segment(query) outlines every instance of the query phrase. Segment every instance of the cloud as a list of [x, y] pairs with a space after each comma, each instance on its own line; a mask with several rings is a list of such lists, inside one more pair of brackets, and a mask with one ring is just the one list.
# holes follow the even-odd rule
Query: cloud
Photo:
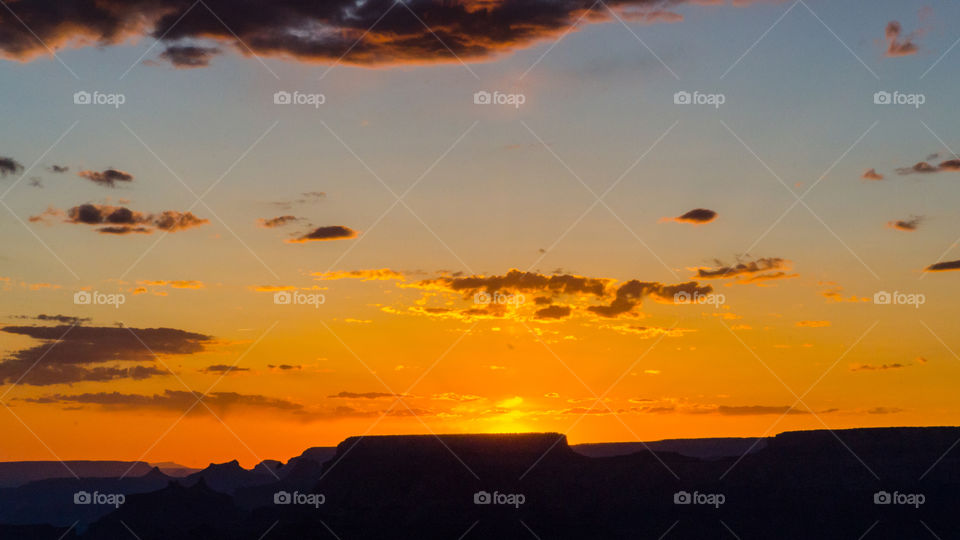
[[925, 272], [932, 272], [953, 271], [960, 270], [960, 260], [953, 261], [949, 261], [939, 262], [931, 265], [925, 268]]
[[911, 217], [909, 220], [897, 220], [888, 222], [887, 226], [893, 229], [908, 232], [915, 231], [923, 220], [922, 216]]
[[168, 373], [151, 365], [124, 366], [124, 363], [153, 363], [158, 355], [184, 356], [201, 352], [212, 338], [204, 335], [171, 328], [136, 328], [59, 325], [55, 326], [7, 326], [0, 329], [8, 334], [23, 335], [41, 341], [40, 345], [12, 352], [0, 364], [0, 383], [20, 380], [21, 384], [38, 386], [86, 381], [106, 381], [125, 378], [137, 380]]
[[896, 21], [890, 21], [886, 27], [885, 34], [887, 45], [886, 57], [899, 57], [912, 55], [918, 53], [918, 48], [914, 41], [917, 36], [916, 32], [903, 37], [900, 23]]
[[201, 289], [205, 288], [205, 284], [201, 281], [193, 280], [141, 280], [136, 283], [140, 285], [158, 287], [167, 287], [167, 286], [178, 289]]
[[168, 47], [158, 56], [162, 59], [168, 62], [176, 68], [185, 69], [207, 67], [213, 57], [221, 53], [221, 49], [214, 47], [207, 47], [183, 45], [173, 45]]
[[342, 391], [337, 394], [327, 396], [330, 398], [357, 399], [368, 399], [391, 398], [403, 397], [391, 393], [373, 392], [359, 393]]
[[69, 166], [63, 166], [54, 164], [47, 168], [49, 171], [56, 174], [61, 174], [65, 173], [69, 171]]
[[572, 311], [570, 306], [551, 305], [547, 307], [540, 309], [535, 312], [535, 317], [539, 319], [560, 319], [569, 317]]
[[825, 286], [829, 287], [819, 293], [830, 302], [850, 302], [854, 303], [859, 302], [869, 302], [873, 299], [865, 297], [858, 297], [854, 295], [848, 297], [843, 294], [844, 288], [833, 282], [820, 282], [819, 285]]
[[571, 295], [582, 294], [603, 297], [606, 293], [606, 286], [614, 280], [598, 278], [591, 278], [568, 274], [545, 275], [540, 273], [511, 269], [507, 274], [488, 276], [477, 275], [462, 277], [446, 276], [434, 279], [424, 280], [418, 283], [419, 288], [440, 289], [463, 293], [465, 297], [481, 292], [513, 291], [517, 292], [566, 294]]
[[403, 273], [386, 268], [380, 269], [371, 269], [347, 271], [317, 272], [310, 274], [319, 280], [324, 281], [347, 279], [360, 279], [364, 281], [391, 280], [403, 281], [405, 277]]
[[210, 365], [200, 371], [207, 373], [214, 373], [227, 374], [241, 372], [250, 371], [250, 369], [241, 367], [223, 364], [218, 364], [214, 365]]
[[602, 317], [610, 318], [633, 313], [635, 308], [640, 305], [644, 297], [652, 297], [668, 303], [673, 302], [675, 297], [678, 293], [685, 293], [688, 298], [707, 295], [713, 291], [712, 285], [701, 286], [694, 281], [673, 285], [667, 285], [655, 282], [642, 282], [635, 279], [621, 284], [616, 290], [614, 298], [609, 305], [599, 306], [591, 306], [586, 309], [591, 312]]
[[[189, 212], [165, 211], [158, 214], [145, 214], [125, 207], [88, 203], [68, 209], [65, 214], [67, 223], [89, 225], [104, 225], [96, 230], [103, 234], [114, 234], [121, 235], [135, 233], [151, 234], [155, 229], [170, 232], [177, 232], [210, 223], [208, 219], [202, 219]], [[45, 222], [48, 217], [63, 216], [64, 212], [51, 207], [43, 213], [29, 218], [31, 222]]]
[[291, 215], [285, 215], [267, 219], [266, 218], [258, 219], [257, 222], [258, 226], [265, 228], [276, 228], [301, 220], [301, 218]]
[[808, 328], [818, 328], [827, 327], [831, 326], [831, 322], [826, 320], [803, 320], [797, 322], [796, 325], [797, 327]]
[[315, 229], [299, 237], [287, 240], [288, 243], [303, 243], [317, 241], [328, 241], [346, 239], [351, 239], [356, 237], [358, 233], [350, 228], [342, 226], [323, 226]]
[[883, 180], [884, 176], [876, 171], [875, 169], [871, 168], [864, 173], [861, 178], [868, 180], [872, 180], [876, 181]]
[[[6, 20], [0, 36], [0, 53], [10, 59], [27, 61], [61, 48], [114, 45], [148, 36], [181, 49], [173, 56], [179, 59], [196, 39], [232, 46], [241, 54], [294, 59], [305, 62], [342, 63], [369, 66], [401, 64], [445, 63], [484, 60], [560, 36], [580, 24], [595, 24], [614, 20], [608, 11], [583, 0], [466, 0], [462, 1], [408, 0], [400, 4], [389, 0], [330, 0], [319, 2], [249, 0], [239, 4], [232, 0], [207, 0], [200, 10], [185, 0], [127, 1], [59, 0], [55, 2], [17, 2], [12, 8], [18, 22]], [[621, 18], [648, 23], [682, 21], [682, 16], [666, 8], [682, 2], [662, 0], [609, 0], [606, 5]], [[188, 54], [186, 59], [202, 62], [210, 59], [205, 55]], [[733, 5], [745, 5], [744, 0], [739, 0]]]
[[0, 177], [5, 177], [9, 174], [18, 174], [24, 170], [24, 166], [12, 158], [0, 156]]
[[941, 162], [939, 165], [934, 165], [926, 161], [921, 161], [910, 167], [897, 168], [896, 171], [899, 175], [924, 174], [930, 174], [942, 172], [960, 172], [960, 159], [952, 159]]
[[800, 410], [787, 406], [773, 406], [749, 405], [747, 406], [718, 406], [715, 411], [719, 414], [727, 416], [743, 416], [766, 415], [785, 415], [810, 414], [809, 411]]
[[893, 363], [893, 364], [870, 365], [868, 364], [856, 364], [850, 366], [850, 371], [881, 371], [902, 369], [911, 366], [912, 364]]
[[90, 405], [97, 405], [109, 410], [161, 410], [182, 413], [188, 410], [196, 414], [202, 414], [205, 408], [194, 403], [199, 399], [219, 414], [224, 414], [234, 409], [255, 409], [289, 411], [299, 411], [303, 409], [303, 405], [286, 400], [255, 394], [243, 394], [232, 392], [215, 392], [205, 395], [188, 391], [165, 390], [162, 394], [145, 395], [141, 394], [125, 394], [117, 392], [86, 393], [70, 395], [56, 394], [39, 398], [28, 398], [24, 401], [40, 403], [52, 403]]
[[744, 284], [762, 284], [769, 281], [795, 278], [799, 274], [788, 274], [784, 269], [789, 269], [791, 261], [781, 258], [760, 258], [752, 261], [731, 266], [722, 264], [720, 261], [716, 261], [717, 267], [703, 267], [695, 268], [695, 277], [701, 279], [727, 279], [736, 278], [737, 283]]
[[14, 318], [21, 319], [27, 319], [46, 322], [57, 322], [63, 324], [67, 324], [71, 325], [78, 324], [78, 325], [91, 320], [90, 318], [85, 318], [63, 315], [52, 315], [40, 314], [33, 317], [29, 316], [14, 316]]
[[272, 204], [282, 209], [289, 209], [295, 206], [311, 204], [318, 202], [326, 197], [326, 192], [312, 191], [314, 192], [307, 192], [303, 193], [296, 199], [288, 201], [281, 201], [273, 202]]
[[116, 169], [107, 169], [102, 172], [86, 170], [78, 172], [77, 175], [93, 182], [97, 184], [112, 188], [116, 187], [117, 182], [127, 183], [132, 182], [134, 178], [132, 174]]
[[680, 223], [688, 223], [696, 225], [705, 224], [711, 222], [717, 218], [717, 212], [708, 209], [698, 208], [697, 209], [691, 210], [680, 216], [672, 218], [664, 218], [660, 221], [672, 221]]

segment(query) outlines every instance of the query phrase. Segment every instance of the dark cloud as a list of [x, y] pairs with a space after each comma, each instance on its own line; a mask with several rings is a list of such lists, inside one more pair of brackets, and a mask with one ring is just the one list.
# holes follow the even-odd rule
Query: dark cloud
[[[27, 61], [59, 48], [118, 44], [149, 36], [181, 49], [170, 55], [179, 58], [197, 39], [234, 46], [241, 54], [290, 58], [308, 62], [341, 62], [358, 65], [377, 65], [481, 60], [561, 36], [579, 21], [586, 24], [612, 21], [610, 13], [590, 0], [408, 0], [399, 3], [392, 0], [332, 0], [308, 2], [300, 0], [208, 0], [199, 6], [189, 0], [70, 0], [46, 1], [17, 1], [10, 6], [17, 19], [4, 16], [0, 30], [0, 52], [8, 58]], [[623, 19], [645, 22], [676, 22], [683, 17], [667, 9], [684, 0], [608, 0], [606, 4]], [[186, 61], [204, 62], [210, 58], [187, 53]]]
[[899, 175], [906, 175], [918, 173], [921, 174], [934, 173], [939, 171], [939, 168], [927, 162], [921, 161], [910, 167], [897, 168], [896, 171]]
[[325, 198], [326, 196], [325, 192], [314, 191], [312, 192], [306, 192], [301, 194], [298, 198], [287, 201], [277, 201], [272, 203], [273, 205], [286, 210], [293, 208], [294, 206], [312, 204], [316, 203]]
[[721, 279], [756, 274], [773, 270], [783, 269], [788, 267], [790, 262], [782, 258], [761, 258], [747, 263], [739, 263], [733, 266], [718, 265], [718, 267], [712, 268], [698, 268], [695, 277], [702, 279]]
[[113, 188], [118, 182], [127, 183], [132, 182], [134, 178], [132, 174], [116, 169], [107, 169], [103, 171], [94, 171], [86, 170], [78, 172], [77, 175], [93, 182], [97, 184]]
[[[190, 212], [164, 211], [158, 214], [147, 214], [135, 211], [125, 207], [89, 203], [71, 208], [66, 212], [66, 219], [67, 223], [90, 225], [105, 225], [97, 231], [104, 234], [112, 234], [151, 233], [155, 229], [170, 232], [176, 232], [207, 224], [210, 220], [199, 218]], [[42, 216], [31, 216], [30, 221], [43, 221]], [[52, 213], [48, 209], [47, 214]]]
[[279, 364], [281, 365], [268, 365], [267, 368], [283, 371], [297, 370], [301, 370], [303, 366], [297, 365]]
[[717, 212], [708, 209], [698, 208], [693, 210], [689, 211], [682, 215], [671, 219], [673, 221], [681, 223], [702, 224], [708, 223], [717, 218]]
[[273, 228], [280, 227], [303, 219], [292, 215], [277, 216], [279, 217], [258, 219], [257, 222], [260, 227], [267, 228]]
[[395, 398], [400, 396], [391, 393], [373, 392], [359, 393], [342, 391], [337, 394], [327, 396], [330, 398], [359, 399]]
[[175, 67], [185, 69], [207, 67], [213, 57], [223, 52], [218, 47], [208, 47], [181, 45], [173, 45], [168, 47], [160, 54], [160, 58], [168, 62]]
[[953, 271], [960, 270], [960, 260], [953, 261], [948, 261], [940, 262], [930, 265], [924, 270], [928, 272]]
[[888, 22], [885, 33], [886, 40], [888, 44], [886, 54], [889, 57], [898, 57], [912, 55], [918, 53], [918, 48], [914, 41], [917, 38], [915, 33], [904, 36], [902, 34], [902, 28], [899, 22], [895, 21]]
[[511, 269], [507, 274], [499, 276], [444, 277], [421, 281], [419, 285], [428, 288], [438, 287], [464, 293], [466, 297], [479, 292], [493, 293], [500, 291], [510, 291], [536, 293], [538, 292], [560, 294], [583, 294], [601, 297], [605, 295], [606, 287], [612, 280], [585, 277], [567, 274], [546, 275], [539, 273]]
[[21, 164], [12, 158], [0, 156], [0, 177], [5, 177], [9, 174], [16, 174], [22, 172], [24, 168]]
[[18, 316], [14, 318], [29, 319], [47, 322], [56, 322], [64, 324], [69, 324], [71, 325], [76, 324], [78, 325], [91, 320], [90, 318], [85, 318], [63, 315], [52, 315], [40, 314], [33, 317], [29, 316]]
[[535, 312], [535, 317], [541, 319], [562, 319], [570, 316], [573, 309], [569, 306], [552, 305], [547, 307], [540, 309]]
[[117, 363], [154, 363], [156, 355], [188, 355], [200, 352], [212, 338], [204, 335], [171, 328], [135, 328], [60, 325], [56, 326], [7, 326], [0, 329], [8, 334], [23, 335], [41, 341], [40, 345], [12, 352], [0, 364], [0, 383], [16, 381], [26, 373], [20, 383], [37, 386], [86, 381], [106, 381], [123, 378], [140, 379], [168, 373], [152, 365], [118, 366]]
[[323, 226], [315, 229], [299, 237], [287, 240], [288, 243], [303, 243], [315, 241], [327, 241], [356, 238], [358, 233], [350, 228], [342, 226]]
[[897, 220], [888, 222], [888, 227], [898, 230], [908, 232], [916, 231], [923, 219], [922, 215], [906, 220]]
[[715, 411], [721, 415], [732, 416], [772, 415], [785, 415], [810, 414], [808, 411], [800, 410], [786, 406], [773, 406], [749, 405], [747, 406], [718, 406]]
[[225, 413], [232, 409], [261, 409], [291, 411], [300, 411], [304, 406], [290, 401], [256, 394], [243, 394], [232, 392], [215, 392], [205, 395], [188, 391], [165, 390], [162, 394], [145, 395], [114, 392], [85, 393], [72, 395], [56, 394], [39, 398], [29, 398], [25, 400], [33, 402], [90, 405], [94, 405], [113, 410], [164, 410], [182, 413], [190, 409], [192, 413], [200, 414], [204, 413], [204, 407], [194, 405], [202, 395], [202, 402], [221, 414]]
[[61, 174], [65, 173], [69, 171], [69, 167], [67, 166], [61, 166], [55, 164], [47, 168], [51, 173]]
[[685, 293], [688, 298], [710, 294], [714, 290], [710, 285], [702, 286], [693, 281], [674, 285], [667, 285], [655, 282], [643, 282], [635, 280], [631, 280], [619, 286], [616, 290], [615, 297], [609, 305], [603, 306], [589, 306], [588, 310], [600, 316], [609, 318], [632, 313], [635, 307], [640, 305], [644, 297], [650, 296], [662, 301], [672, 303], [678, 293]]
[[250, 371], [250, 368], [245, 368], [223, 364], [217, 364], [208, 366], [200, 371], [207, 373], [213, 373], [228, 374], [232, 372], [243, 372]]

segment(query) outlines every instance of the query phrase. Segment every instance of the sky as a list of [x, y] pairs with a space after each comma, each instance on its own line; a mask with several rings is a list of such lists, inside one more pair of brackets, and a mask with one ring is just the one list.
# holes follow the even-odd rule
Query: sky
[[199, 466], [236, 459], [247, 466], [365, 434], [550, 431], [566, 433], [571, 443], [727, 436], [763, 436], [791, 430], [956, 423], [955, 383], [960, 375], [956, 300], [960, 291], [958, 119], [956, 96], [960, 6], [952, 2], [732, 1], [431, 0], [306, 3], [291, 1], [48, 2], [21, 0], [0, 11], [0, 221], [4, 230], [0, 267], [0, 460], [125, 459]]

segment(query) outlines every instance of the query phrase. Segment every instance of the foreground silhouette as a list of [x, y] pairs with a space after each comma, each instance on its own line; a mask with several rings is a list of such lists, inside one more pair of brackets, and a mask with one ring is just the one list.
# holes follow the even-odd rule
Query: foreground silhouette
[[[631, 445], [590, 445], [578, 454], [560, 434], [385, 436], [346, 439], [335, 449], [315, 448], [284, 464], [269, 460], [248, 471], [233, 462], [209, 467], [183, 478], [171, 478], [156, 468], [137, 478], [45, 479], [0, 491], [0, 538], [96, 540], [126, 538], [152, 539], [369, 538], [542, 538], [598, 539], [641, 538], [956, 538], [960, 532], [960, 450], [951, 451], [960, 437], [960, 428], [894, 428], [784, 433], [768, 439], [720, 439], [701, 444], [670, 442], [675, 451], [660, 450], [666, 445], [651, 443], [651, 450]], [[73, 504], [78, 492], [125, 495], [121, 505]]]

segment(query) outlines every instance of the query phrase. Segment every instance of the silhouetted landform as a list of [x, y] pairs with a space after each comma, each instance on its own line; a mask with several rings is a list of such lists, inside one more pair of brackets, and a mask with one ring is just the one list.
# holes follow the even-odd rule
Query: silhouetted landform
[[[71, 528], [58, 518], [56, 528], [13, 526], [0, 526], [2, 539], [99, 540], [136, 537], [140, 540], [302, 538], [519, 539], [756, 538], [760, 539], [857, 538], [957, 538], [960, 534], [960, 427], [863, 429], [785, 433], [766, 439], [748, 454], [705, 459], [659, 449], [609, 457], [589, 457], [574, 451], [560, 434], [353, 437], [341, 443], [333, 455], [312, 449], [285, 465], [268, 461], [249, 471], [234, 462], [216, 465], [181, 480], [171, 479], [154, 470], [152, 480], [166, 482], [159, 489], [129, 492], [124, 503], [85, 527]], [[129, 489], [133, 485], [99, 485], [99, 489]], [[63, 497], [53, 487], [46, 486], [49, 499]], [[14, 490], [41, 489], [32, 483]]]
[[189, 475], [200, 471], [202, 469], [198, 469], [185, 466], [172, 462], [158, 462], [156, 463], [150, 463], [151, 467], [155, 467], [165, 474], [172, 477], [185, 477]]
[[710, 459], [735, 456], [739, 456], [761, 450], [766, 447], [766, 440], [762, 438], [707, 438], [703, 439], [672, 439], [648, 442], [629, 442], [595, 443], [572, 445], [571, 449], [576, 453], [590, 457], [611, 457], [625, 455], [650, 450], [657, 452], [673, 452], [684, 456]]
[[19, 461], [15, 462], [0, 462], [0, 488], [16, 487], [34, 481], [58, 478], [74, 478], [74, 475], [83, 478], [103, 478], [118, 477], [129, 471], [128, 476], [141, 476], [149, 472], [152, 466], [145, 462], [117, 461]]

